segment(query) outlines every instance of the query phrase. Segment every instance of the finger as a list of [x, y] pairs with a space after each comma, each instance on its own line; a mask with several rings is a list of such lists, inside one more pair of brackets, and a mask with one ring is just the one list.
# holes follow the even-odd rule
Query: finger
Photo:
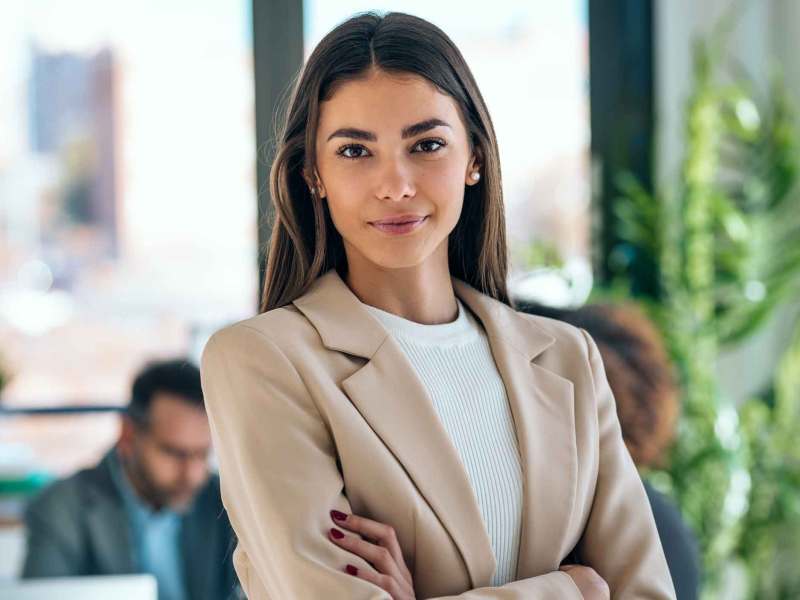
[[361, 539], [356, 536], [346, 535], [334, 528], [329, 530], [329, 536], [332, 541], [339, 546], [368, 561], [382, 574], [397, 578], [403, 581], [403, 576], [397, 564], [387, 548]]
[[349, 564], [345, 567], [345, 571], [351, 575], [365, 580], [377, 586], [390, 594], [393, 600], [404, 600], [407, 598], [413, 598], [413, 594], [410, 595], [408, 590], [402, 588], [398, 582], [393, 578], [387, 575], [372, 572], [372, 571], [361, 569]]
[[386, 524], [353, 514], [347, 514], [336, 511], [331, 511], [331, 516], [337, 524], [348, 530], [359, 533], [364, 536], [374, 541], [388, 550], [397, 564], [403, 571], [407, 571], [407, 569], [394, 528]]

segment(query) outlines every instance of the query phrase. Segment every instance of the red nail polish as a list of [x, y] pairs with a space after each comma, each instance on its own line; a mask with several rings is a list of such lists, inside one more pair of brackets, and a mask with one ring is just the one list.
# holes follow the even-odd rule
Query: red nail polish
[[331, 510], [330, 512], [331, 516], [334, 520], [341, 521], [345, 521], [347, 518], [347, 514], [344, 513], [337, 510]]
[[355, 566], [348, 564], [346, 567], [346, 572], [351, 575], [355, 576], [358, 574], [358, 570]]
[[331, 527], [330, 532], [333, 538], [337, 539], [341, 539], [345, 536], [342, 532], [337, 529]]

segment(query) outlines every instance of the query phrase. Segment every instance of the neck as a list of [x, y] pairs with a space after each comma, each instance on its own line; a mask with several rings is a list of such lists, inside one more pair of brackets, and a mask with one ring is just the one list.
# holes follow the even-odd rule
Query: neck
[[361, 302], [412, 321], [423, 324], [439, 324], [451, 322], [457, 318], [458, 310], [445, 252], [444, 260], [434, 260], [435, 256], [422, 264], [411, 267], [394, 269], [382, 268], [361, 257], [348, 257], [348, 272], [346, 278], [347, 285]]
[[160, 511], [163, 507], [163, 503], [159, 502], [150, 491], [146, 481], [139, 473], [138, 470], [132, 462], [121, 457], [120, 461], [123, 473], [137, 498], [155, 512]]

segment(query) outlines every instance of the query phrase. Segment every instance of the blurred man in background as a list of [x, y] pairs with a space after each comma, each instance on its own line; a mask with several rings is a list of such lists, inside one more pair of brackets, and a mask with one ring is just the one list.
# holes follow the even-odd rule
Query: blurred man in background
[[50, 486], [31, 502], [26, 512], [27, 552], [23, 573], [25, 578], [152, 573], [158, 582], [159, 600], [223, 600], [239, 596], [232, 560], [233, 533], [221, 502], [218, 477], [209, 473], [210, 431], [204, 405], [198, 368], [182, 359], [148, 364], [134, 380], [131, 401], [124, 416], [118, 442], [97, 465]]

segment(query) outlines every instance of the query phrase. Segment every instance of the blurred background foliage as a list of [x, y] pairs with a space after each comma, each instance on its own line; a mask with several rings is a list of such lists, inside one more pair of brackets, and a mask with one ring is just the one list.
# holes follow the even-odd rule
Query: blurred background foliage
[[[792, 440], [800, 424], [800, 329], [782, 361], [771, 388], [737, 406], [722, 394], [716, 368], [721, 350], [737, 347], [762, 328], [786, 300], [797, 298], [800, 287], [800, 197], [797, 190], [800, 153], [795, 100], [790, 98], [777, 73], [763, 90], [730, 57], [727, 44], [735, 19], [733, 10], [708, 37], [696, 40], [693, 50], [693, 84], [685, 115], [685, 154], [678, 182], [668, 190], [647, 191], [630, 173], [620, 173], [616, 180], [620, 194], [615, 203], [615, 228], [621, 243], [612, 251], [613, 293], [635, 295], [659, 326], [678, 369], [683, 391], [682, 414], [673, 450], [666, 468], [646, 474], [656, 487], [673, 497], [699, 538], [703, 558], [704, 598], [719, 598], [725, 577], [732, 569], [747, 576], [747, 598], [800, 598], [800, 574], [796, 567], [800, 549], [800, 451]], [[652, 280], [643, 285], [633, 274], [646, 273]]]
[[792, 344], [785, 354], [777, 370], [773, 386], [760, 398], [755, 398], [743, 405], [740, 410], [743, 436], [747, 442], [749, 471], [752, 483], [748, 500], [748, 509], [744, 516], [735, 553], [749, 574], [750, 588], [749, 593], [751, 598], [800, 598], [800, 572], [797, 567], [800, 550], [800, 448], [795, 440], [800, 426], [800, 328], [797, 329]]
[[10, 375], [7, 373], [6, 368], [1, 355], [0, 356], [0, 405], [2, 402], [2, 390], [7, 384], [10, 379]]

